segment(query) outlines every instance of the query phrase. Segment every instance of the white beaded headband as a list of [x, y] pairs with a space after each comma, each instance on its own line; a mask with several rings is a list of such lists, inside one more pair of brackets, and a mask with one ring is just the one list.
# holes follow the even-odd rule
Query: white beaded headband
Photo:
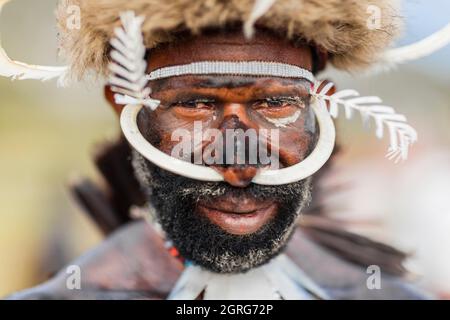
[[254, 76], [261, 77], [266, 76], [288, 78], [300, 78], [305, 79], [312, 83], [315, 81], [314, 75], [308, 70], [294, 65], [276, 62], [258, 61], [203, 61], [188, 64], [165, 67], [156, 70], [152, 72], [147, 76], [147, 80], [155, 80], [172, 77], [186, 75], [231, 75]]

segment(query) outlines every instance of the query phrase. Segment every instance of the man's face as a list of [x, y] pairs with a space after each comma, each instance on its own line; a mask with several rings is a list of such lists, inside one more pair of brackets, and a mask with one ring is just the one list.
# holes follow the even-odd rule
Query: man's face
[[[282, 250], [291, 234], [301, 209], [310, 199], [309, 179], [282, 186], [262, 186], [251, 183], [252, 178], [269, 164], [263, 162], [258, 152], [261, 146], [251, 151], [251, 139], [255, 137], [250, 135], [245, 140], [244, 162], [227, 162], [225, 158], [237, 161], [236, 148], [226, 148], [227, 130], [255, 131], [257, 140], [265, 142], [268, 155], [276, 155], [279, 168], [293, 165], [304, 159], [314, 147], [317, 133], [308, 98], [310, 84], [307, 80], [257, 77], [208, 75], [204, 76], [184, 76], [158, 80], [151, 83], [152, 97], [161, 101], [160, 107], [154, 112], [143, 109], [138, 117], [138, 125], [145, 138], [165, 153], [172, 155], [179, 142], [173, 134], [181, 129], [192, 138], [200, 129], [202, 138], [192, 149], [187, 160], [193, 160], [197, 151], [204, 156], [209, 146], [218, 144], [224, 148], [222, 153], [212, 152], [215, 157], [223, 162], [206, 163], [224, 176], [224, 182], [217, 183], [196, 181], [169, 173], [150, 163], [137, 153], [133, 153], [133, 163], [138, 177], [157, 213], [157, 217], [168, 237], [178, 249], [183, 257], [216, 272], [241, 272], [265, 263]], [[149, 59], [149, 71], [162, 67], [200, 61], [274, 61], [292, 64], [311, 70], [311, 53], [307, 47], [297, 47], [262, 32], [248, 42], [239, 34], [227, 34], [203, 36], [187, 41], [161, 47], [151, 52]], [[209, 139], [204, 133], [212, 128], [223, 135], [223, 140]], [[256, 162], [249, 161], [251, 152], [256, 152]]]

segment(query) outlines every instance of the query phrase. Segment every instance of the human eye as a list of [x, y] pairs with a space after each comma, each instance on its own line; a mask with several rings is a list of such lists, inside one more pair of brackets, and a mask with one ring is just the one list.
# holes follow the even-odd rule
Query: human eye
[[207, 109], [205, 110], [213, 109], [215, 101], [210, 99], [191, 99], [193, 100], [179, 101], [171, 104], [170, 107], [180, 108], [193, 109]]
[[305, 99], [301, 97], [292, 97], [288, 96], [286, 97], [282, 96], [280, 97], [270, 97], [258, 100], [253, 103], [253, 107], [256, 109], [275, 109], [290, 108], [294, 107], [299, 108], [305, 108]]

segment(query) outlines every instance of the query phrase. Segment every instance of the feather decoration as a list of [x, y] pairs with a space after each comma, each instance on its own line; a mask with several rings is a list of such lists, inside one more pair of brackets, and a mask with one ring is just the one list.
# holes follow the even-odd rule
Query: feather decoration
[[160, 102], [150, 97], [151, 89], [147, 87], [148, 81], [146, 78], [146, 73], [147, 63], [145, 59], [146, 47], [145, 49], [141, 28], [144, 21], [144, 17], [136, 17], [133, 11], [122, 12], [120, 16], [122, 27], [119, 27], [114, 30], [115, 36], [110, 42], [113, 49], [110, 54], [112, 61], [109, 65], [110, 74], [109, 81], [112, 91], [116, 93], [114, 97], [117, 104], [124, 105], [130, 104], [143, 105], [149, 107], [154, 110], [159, 106]]
[[416, 60], [428, 56], [450, 44], [450, 23], [443, 28], [431, 35], [415, 43], [397, 48], [388, 50], [382, 55], [380, 60], [374, 67], [369, 70], [369, 74], [375, 74], [390, 70], [401, 64]]
[[251, 38], [253, 36], [254, 32], [254, 26], [257, 20], [263, 16], [274, 4], [277, 0], [256, 0], [253, 8], [248, 19], [247, 20], [244, 25], [244, 33], [247, 38]]
[[323, 299], [329, 299], [328, 295], [295, 264], [286, 256], [282, 254], [263, 266], [254, 268], [244, 273], [215, 273], [195, 265], [190, 265], [185, 268], [182, 274], [172, 290], [168, 298], [170, 300], [192, 300], [196, 299], [204, 293], [203, 300], [277, 300], [281, 299], [288, 300], [309, 300], [317, 297]]
[[386, 127], [389, 134], [390, 140], [390, 145], [386, 157], [396, 162], [407, 159], [410, 145], [417, 141], [417, 131], [409, 125], [404, 115], [397, 114], [393, 108], [382, 104], [382, 100], [378, 97], [374, 96], [360, 96], [358, 92], [354, 90], [343, 90], [330, 95], [326, 95], [333, 87], [333, 83], [328, 83], [321, 89], [323, 82], [320, 81], [315, 83], [311, 96], [318, 99], [319, 103], [329, 103], [329, 113], [333, 118], [337, 118], [339, 113], [339, 106], [343, 107], [346, 118], [350, 119], [354, 112], [360, 112], [364, 125], [367, 125], [370, 119], [374, 121], [376, 129], [376, 136], [381, 139]]
[[[10, 59], [4, 49], [3, 49], [0, 40], [0, 76], [4, 76], [13, 80], [22, 80], [31, 79], [45, 81], [52, 79], [58, 78], [58, 86], [64, 86], [66, 78], [66, 71], [69, 69], [66, 67], [44, 66], [36, 65], [31, 65]], [[11, 0], [0, 0], [0, 13], [1, 13], [3, 6]]]

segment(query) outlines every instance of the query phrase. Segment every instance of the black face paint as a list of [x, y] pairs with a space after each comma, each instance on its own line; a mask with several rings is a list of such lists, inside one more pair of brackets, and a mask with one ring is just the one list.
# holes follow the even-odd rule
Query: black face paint
[[[302, 209], [310, 200], [310, 179], [282, 186], [265, 186], [252, 184], [245, 188], [235, 188], [224, 182], [219, 183], [198, 181], [172, 174], [153, 165], [136, 152], [133, 152], [133, 164], [136, 175], [148, 197], [149, 202], [156, 210], [157, 217], [168, 238], [172, 241], [183, 257], [214, 272], [227, 273], [244, 272], [267, 262], [281, 252], [295, 228], [295, 223]], [[213, 224], [206, 218], [196, 212], [196, 205], [200, 200], [213, 201], [216, 196], [230, 195], [234, 193], [245, 194], [256, 199], [273, 200], [280, 206], [277, 215], [256, 233], [247, 235], [236, 235], [230, 234]]]

